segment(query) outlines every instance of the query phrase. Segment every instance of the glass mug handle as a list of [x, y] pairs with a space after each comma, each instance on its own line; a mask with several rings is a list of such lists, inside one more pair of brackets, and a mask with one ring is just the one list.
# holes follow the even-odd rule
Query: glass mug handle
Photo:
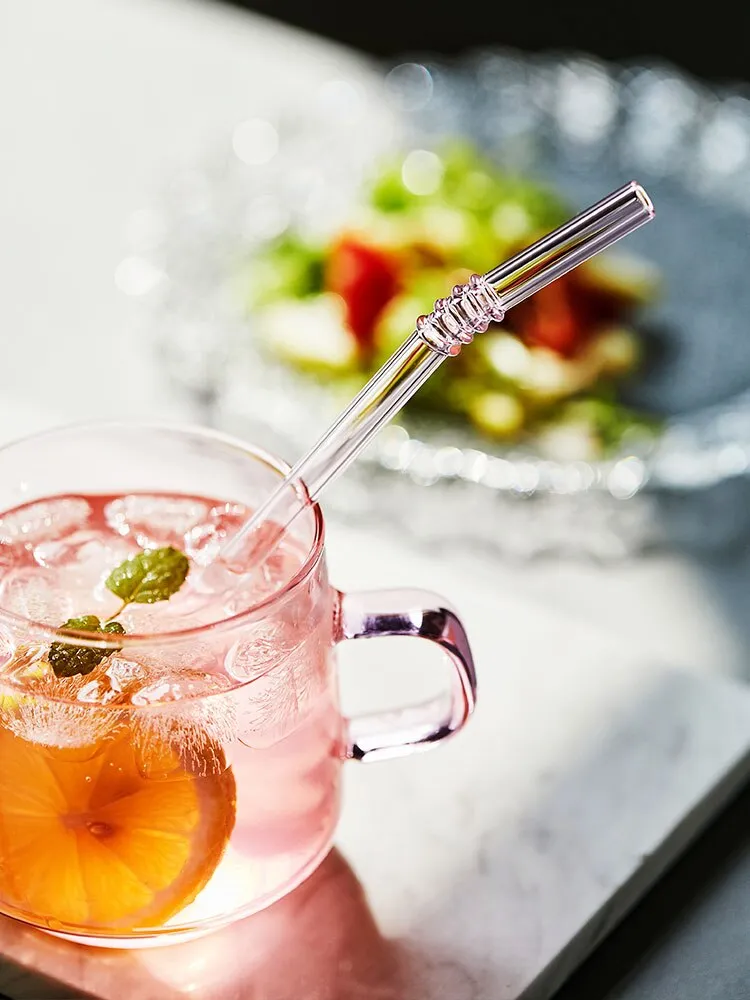
[[452, 666], [450, 687], [443, 694], [417, 705], [360, 716], [349, 720], [347, 757], [362, 761], [371, 761], [404, 755], [427, 747], [460, 730], [473, 711], [476, 695], [476, 677], [472, 654], [464, 627], [457, 615], [443, 599], [429, 591], [398, 589], [345, 594], [338, 592], [335, 638], [336, 642], [392, 636], [407, 636], [432, 641], [447, 654]]

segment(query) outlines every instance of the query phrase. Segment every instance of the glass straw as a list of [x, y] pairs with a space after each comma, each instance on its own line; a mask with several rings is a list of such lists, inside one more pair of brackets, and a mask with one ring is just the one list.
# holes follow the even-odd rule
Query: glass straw
[[[454, 289], [449, 299], [439, 299], [431, 315], [418, 319], [416, 330], [410, 335], [239, 530], [218, 551], [213, 561], [233, 570], [233, 563], [247, 548], [251, 533], [261, 524], [271, 520], [277, 530], [263, 533], [263, 542], [252, 549], [253, 565], [262, 562], [273, 550], [287, 528], [301, 511], [317, 501], [326, 486], [343, 472], [381, 428], [387, 423], [448, 357], [455, 355], [492, 321], [500, 321], [505, 312], [653, 218], [655, 208], [645, 190], [633, 180], [504, 263]], [[248, 566], [237, 565], [235, 572], [248, 572]], [[212, 575], [206, 568], [204, 579]]]

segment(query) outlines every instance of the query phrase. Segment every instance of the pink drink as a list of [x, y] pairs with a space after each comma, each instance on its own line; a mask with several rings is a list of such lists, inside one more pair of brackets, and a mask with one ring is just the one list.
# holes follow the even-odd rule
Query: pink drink
[[[210, 497], [136, 493], [123, 496], [81, 495], [39, 499], [0, 515], [0, 636], [0, 796], [0, 911], [89, 942], [103, 934], [109, 943], [158, 934], [202, 931], [266, 905], [300, 881], [328, 850], [339, 810], [338, 788], [344, 740], [332, 660], [333, 597], [321, 558], [311, 566], [309, 548], [296, 538], [285, 538], [251, 584], [206, 596], [193, 584], [224, 538], [249, 515], [246, 507]], [[57, 627], [77, 615], [114, 616], [122, 602], [103, 584], [112, 569], [140, 551], [172, 546], [188, 554], [192, 568], [182, 588], [166, 602], [129, 605], [117, 618], [127, 631], [126, 644], [84, 675], [57, 677], [48, 663], [49, 638], [29, 623]]]
[[[267, 561], [255, 560], [252, 537], [240, 555], [241, 575], [218, 574], [225, 590], [201, 571], [252, 510], [259, 508], [290, 470], [284, 463], [236, 439], [206, 429], [118, 422], [56, 429], [0, 448], [0, 564], [0, 912], [82, 943], [134, 948], [201, 934], [259, 909], [288, 892], [316, 867], [329, 848], [338, 819], [342, 760], [373, 761], [433, 746], [462, 728], [474, 707], [476, 680], [468, 639], [458, 616], [442, 598], [425, 591], [395, 589], [343, 595], [327, 582], [322, 514], [299, 483], [289, 489], [304, 506]], [[341, 641], [397, 634], [431, 642], [451, 668], [439, 695], [421, 704], [343, 719], [338, 704], [335, 649]]]

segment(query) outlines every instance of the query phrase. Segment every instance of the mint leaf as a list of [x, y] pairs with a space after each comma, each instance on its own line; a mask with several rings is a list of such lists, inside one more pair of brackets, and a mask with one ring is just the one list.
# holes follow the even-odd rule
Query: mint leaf
[[60, 628], [79, 631], [94, 632], [101, 630], [101, 623], [99, 618], [94, 615], [87, 615], [83, 616], [78, 616], [67, 620]]
[[125, 634], [126, 632], [125, 628], [118, 622], [110, 621], [100, 629], [101, 632], [111, 634]]
[[180, 589], [185, 580], [189, 570], [188, 558], [180, 551], [172, 547], [166, 547], [153, 550], [147, 550], [125, 561], [111, 572], [106, 581], [107, 588], [123, 600], [124, 606], [130, 603], [152, 603], [167, 600]]
[[[167, 599], [180, 589], [186, 578], [189, 568], [188, 558], [177, 549], [167, 547], [154, 550], [147, 550], [122, 563], [111, 572], [106, 581], [106, 587], [123, 601], [120, 611], [130, 603], [153, 603]], [[65, 677], [89, 674], [105, 659], [117, 650], [80, 646], [63, 642], [53, 642], [46, 656], [56, 676]], [[104, 625], [96, 615], [84, 615], [67, 620], [60, 628], [85, 632], [123, 635], [126, 631], [121, 624], [111, 619]]]
[[[70, 677], [76, 675], [88, 675], [105, 659], [118, 650], [76, 646], [68, 643], [56, 642], [51, 644], [46, 658], [57, 677]], [[69, 619], [60, 626], [61, 629], [107, 634], [125, 634], [125, 629], [120, 623], [112, 622], [103, 625], [96, 615], [86, 615]]]

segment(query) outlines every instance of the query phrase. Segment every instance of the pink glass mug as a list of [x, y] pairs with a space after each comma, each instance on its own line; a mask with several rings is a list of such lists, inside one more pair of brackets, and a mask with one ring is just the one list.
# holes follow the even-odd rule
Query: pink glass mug
[[[225, 501], [254, 508], [289, 468], [259, 450], [212, 431], [162, 425], [102, 424], [63, 428], [0, 448], [0, 511], [34, 504], [0, 522], [0, 912], [83, 943], [127, 947], [169, 942], [211, 930], [259, 910], [287, 893], [316, 868], [330, 849], [340, 809], [340, 768], [345, 759], [372, 761], [428, 747], [461, 729], [473, 709], [477, 682], [466, 632], [454, 611], [440, 598], [421, 589], [342, 594], [327, 583], [322, 512], [316, 505], [303, 512], [273, 558], [278, 576], [257, 601], [236, 594], [205, 624], [205, 596], [182, 591], [165, 605], [140, 606], [122, 614], [128, 633], [102, 642], [79, 632], [74, 645], [106, 649], [108, 656], [93, 674], [58, 680], [45, 658], [57, 626], [72, 613], [110, 614], [99, 558], [111, 569], [128, 547], [186, 546], [199, 562], [219, 540]], [[448, 691], [424, 704], [347, 720], [340, 712], [334, 650], [342, 640], [405, 635], [435, 642], [453, 666]], [[39, 559], [53, 562], [41, 598], [37, 581]]]

